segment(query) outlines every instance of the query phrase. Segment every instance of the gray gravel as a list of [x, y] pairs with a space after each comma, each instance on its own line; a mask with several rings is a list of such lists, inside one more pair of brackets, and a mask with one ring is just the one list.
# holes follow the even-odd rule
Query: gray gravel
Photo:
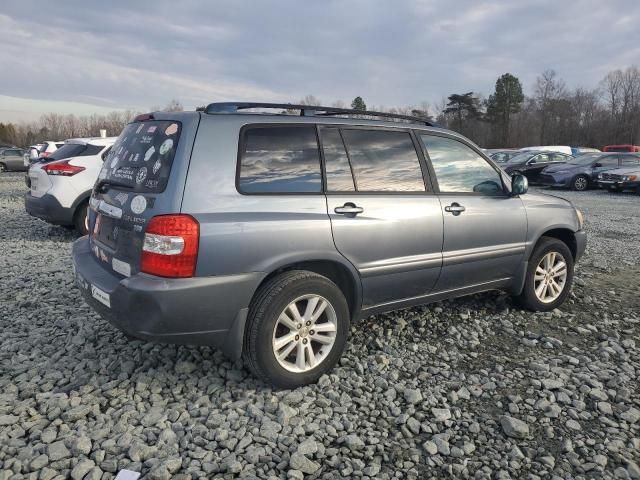
[[86, 307], [72, 281], [69, 253], [74, 234], [26, 216], [22, 201], [24, 185], [21, 173], [0, 176], [0, 317], [2, 332], [0, 351], [0, 479], [110, 479], [122, 468], [143, 472], [143, 477], [154, 479], [215, 477], [228, 478], [501, 478], [640, 478], [639, 303], [640, 196], [595, 191], [582, 193], [558, 192], [585, 210], [590, 238], [586, 257], [579, 267], [572, 297], [562, 309], [545, 315], [518, 310], [508, 296], [495, 292], [369, 318], [352, 328], [348, 350], [338, 368], [315, 385], [292, 391], [275, 391], [251, 377], [241, 364], [230, 362], [212, 348], [167, 346], [129, 340]]

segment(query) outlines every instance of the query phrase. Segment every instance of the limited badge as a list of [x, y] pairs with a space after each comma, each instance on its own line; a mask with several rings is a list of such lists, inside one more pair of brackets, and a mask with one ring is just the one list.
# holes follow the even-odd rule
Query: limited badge
[[147, 202], [145, 197], [141, 195], [138, 195], [132, 199], [131, 204], [131, 210], [134, 214], [138, 214], [138, 215], [142, 213], [146, 210], [147, 206]]
[[138, 171], [136, 175], [136, 184], [140, 184], [146, 179], [147, 175], [147, 168], [145, 167], [141, 167]]
[[150, 146], [145, 153], [144, 157], [144, 161], [146, 162], [149, 161], [152, 156], [155, 152], [155, 148], [154, 146]]
[[161, 169], [162, 164], [159, 158], [158, 158], [154, 164], [152, 170], [154, 175], [155, 174], [159, 171], [160, 167]]
[[166, 139], [161, 145], [159, 149], [159, 154], [164, 155], [168, 152], [169, 152], [173, 145], [173, 140], [171, 139]]
[[165, 130], [165, 134], [169, 136], [174, 134], [177, 133], [178, 129], [178, 125], [175, 123], [170, 124]]

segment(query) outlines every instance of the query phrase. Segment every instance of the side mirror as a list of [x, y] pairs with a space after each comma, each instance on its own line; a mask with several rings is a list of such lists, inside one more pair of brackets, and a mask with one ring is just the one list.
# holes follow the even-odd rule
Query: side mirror
[[602, 167], [602, 164], [600, 163], [596, 163], [594, 164], [593, 165], [594, 168]]
[[512, 177], [512, 195], [521, 195], [525, 194], [528, 190], [528, 178], [522, 175], [518, 174]]

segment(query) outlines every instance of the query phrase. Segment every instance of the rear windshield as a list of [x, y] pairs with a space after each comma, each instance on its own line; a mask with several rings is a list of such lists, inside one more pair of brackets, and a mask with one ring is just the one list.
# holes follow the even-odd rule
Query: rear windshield
[[47, 158], [47, 161], [61, 160], [72, 157], [96, 155], [105, 147], [101, 146], [86, 144], [69, 144], [65, 144], [53, 153]]
[[116, 183], [128, 185], [133, 191], [157, 193], [165, 190], [181, 131], [181, 123], [174, 121], [166, 121], [154, 120], [143, 122], [137, 122], [127, 125], [122, 132], [106, 158], [99, 176], [99, 180], [110, 180]]

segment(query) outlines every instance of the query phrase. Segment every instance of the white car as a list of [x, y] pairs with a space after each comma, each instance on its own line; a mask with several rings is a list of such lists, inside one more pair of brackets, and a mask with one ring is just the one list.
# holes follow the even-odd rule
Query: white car
[[67, 140], [61, 147], [47, 158], [30, 166], [27, 183], [31, 190], [25, 195], [25, 206], [28, 213], [33, 216], [44, 220], [52, 224], [73, 227], [83, 235], [87, 233], [86, 214], [90, 195], [106, 157], [118, 137], [98, 138], [83, 138]]
[[520, 148], [520, 150], [525, 151], [542, 151], [562, 153], [569, 155], [573, 154], [572, 150], [570, 146], [552, 145], [550, 146], [532, 146]]

